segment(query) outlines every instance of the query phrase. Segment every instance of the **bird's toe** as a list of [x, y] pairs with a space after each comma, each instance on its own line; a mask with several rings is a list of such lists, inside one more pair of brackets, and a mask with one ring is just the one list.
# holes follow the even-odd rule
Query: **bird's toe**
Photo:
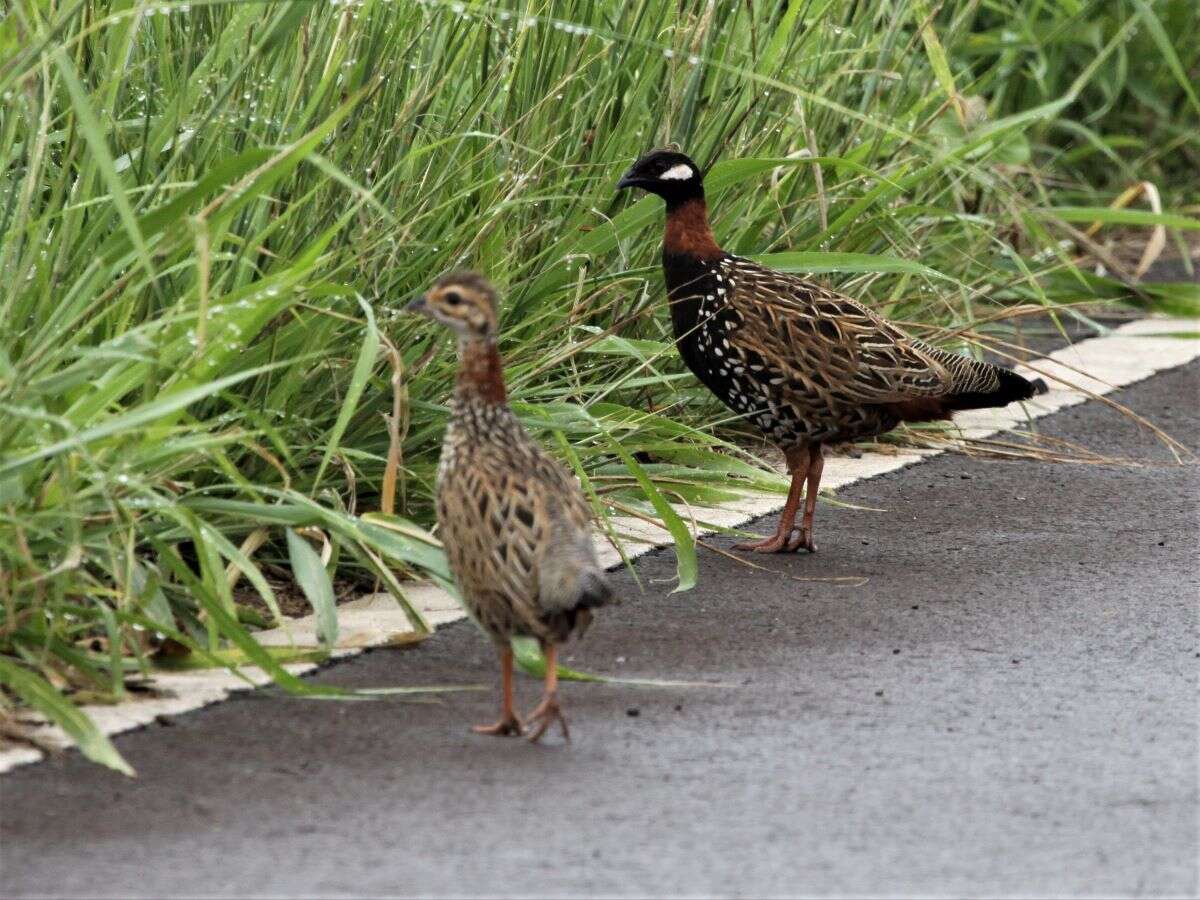
[[739, 542], [733, 546], [733, 550], [760, 553], [778, 553], [785, 549], [786, 541], [784, 536], [777, 533], [769, 537], [756, 541]]
[[804, 529], [798, 529], [792, 533], [785, 548], [786, 552], [796, 552], [801, 549], [806, 550], [811, 553], [815, 553], [817, 549], [810, 533]]
[[525, 731], [522, 722], [515, 716], [509, 716], [489, 725], [476, 725], [471, 729], [478, 734], [496, 736], [520, 736]]
[[568, 724], [559, 704], [556, 696], [549, 696], [544, 698], [535, 710], [529, 715], [528, 719], [531, 729], [529, 736], [529, 741], [536, 744], [556, 721], [562, 730], [564, 740], [570, 743], [570, 734]]

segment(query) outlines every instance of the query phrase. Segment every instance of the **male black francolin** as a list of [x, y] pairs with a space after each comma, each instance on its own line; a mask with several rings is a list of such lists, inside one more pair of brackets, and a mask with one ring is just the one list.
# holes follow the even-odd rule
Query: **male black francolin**
[[[1044, 381], [1030, 381], [1006, 369], [936, 348], [911, 337], [858, 302], [805, 279], [767, 268], [721, 250], [711, 232], [700, 169], [685, 154], [657, 149], [638, 159], [618, 183], [618, 188], [639, 188], [660, 196], [666, 202], [666, 227], [662, 257], [674, 334], [683, 360], [699, 379], [730, 408], [763, 431], [784, 452], [792, 481], [776, 532], [764, 540], [736, 545], [737, 549], [767, 552], [815, 551], [813, 519], [824, 459], [823, 444], [874, 437], [906, 421], [949, 419], [955, 411], [1007, 405], [1046, 390]], [[797, 530], [795, 522], [805, 484], [803, 521]]]
[[574, 478], [529, 436], [509, 407], [497, 343], [497, 305], [495, 289], [476, 272], [458, 272], [441, 277], [426, 294], [410, 303], [409, 309], [449, 327], [458, 338], [459, 369], [437, 477], [437, 515], [449, 565], [468, 611], [497, 647], [502, 671], [502, 710], [498, 723], [474, 728], [478, 733], [519, 736], [524, 728], [513, 707], [513, 655], [510, 638], [527, 635], [540, 641], [546, 660], [545, 689], [540, 703], [528, 718], [531, 740], [537, 741], [556, 720], [568, 738], [569, 734], [557, 697], [557, 647], [571, 636], [581, 634], [590, 622], [593, 609], [610, 602], [611, 592], [591, 541], [591, 510]]

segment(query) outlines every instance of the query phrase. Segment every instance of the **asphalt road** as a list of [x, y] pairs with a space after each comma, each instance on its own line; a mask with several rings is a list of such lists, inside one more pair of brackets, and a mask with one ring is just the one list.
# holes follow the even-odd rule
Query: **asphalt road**
[[[625, 572], [615, 578], [628, 603], [601, 616], [583, 643], [568, 652], [577, 667], [608, 674], [721, 682], [728, 686], [663, 688], [570, 684], [563, 689], [575, 741], [542, 746], [471, 735], [466, 726], [494, 714], [491, 693], [449, 695], [436, 705], [299, 701], [261, 690], [116, 740], [141, 777], [129, 781], [68, 754], [0, 777], [0, 886], [8, 896], [485, 895], [1195, 895], [1198, 891], [1198, 538], [1200, 471], [1174, 464], [1154, 439], [1096, 402], [1041, 420], [1040, 430], [1136, 465], [1072, 465], [943, 457], [848, 488], [839, 498], [886, 512], [822, 507], [818, 521], [820, 554], [767, 560], [764, 572], [703, 551], [701, 588], [671, 595], [672, 554], [658, 552], [637, 563], [645, 594]], [[494, 679], [492, 653], [470, 625], [462, 623], [410, 651], [375, 651], [322, 671], [321, 680], [346, 685], [476, 682]], [[1200, 364], [1143, 381], [1117, 397], [1200, 448]], [[526, 709], [536, 700], [537, 685], [525, 678], [518, 685]], [[861, 586], [800, 579], [866, 576]]]

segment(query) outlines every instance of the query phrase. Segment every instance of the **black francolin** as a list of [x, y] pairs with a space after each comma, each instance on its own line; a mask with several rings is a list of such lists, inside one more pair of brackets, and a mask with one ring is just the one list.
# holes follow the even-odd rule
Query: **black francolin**
[[[1045, 382], [1028, 380], [1007, 369], [945, 351], [912, 338], [858, 302], [799, 277], [775, 271], [721, 250], [711, 232], [700, 169], [684, 153], [657, 149], [640, 158], [619, 181], [618, 188], [639, 188], [660, 196], [666, 202], [666, 225], [662, 259], [675, 339], [685, 363], [726, 405], [755, 425], [783, 450], [793, 481], [775, 534], [763, 540], [737, 545], [737, 549], [767, 552], [814, 551], [813, 519], [823, 464], [823, 444], [874, 437], [906, 421], [948, 419], [956, 411], [1007, 405], [1045, 390]], [[804, 484], [807, 488], [801, 527], [794, 528]]]
[[565, 737], [570, 735], [557, 698], [557, 645], [587, 629], [594, 608], [610, 603], [611, 592], [591, 541], [591, 511], [574, 478], [530, 437], [509, 408], [497, 344], [496, 294], [490, 283], [474, 272], [459, 272], [442, 277], [408, 308], [452, 328], [458, 340], [459, 370], [437, 476], [437, 515], [449, 565], [468, 611], [497, 647], [502, 670], [502, 711], [498, 723], [475, 727], [476, 732], [499, 735], [521, 734], [522, 725], [513, 708], [511, 637], [528, 635], [539, 640], [546, 659], [545, 689], [540, 705], [530, 714], [531, 740], [537, 741], [554, 721], [559, 721]]

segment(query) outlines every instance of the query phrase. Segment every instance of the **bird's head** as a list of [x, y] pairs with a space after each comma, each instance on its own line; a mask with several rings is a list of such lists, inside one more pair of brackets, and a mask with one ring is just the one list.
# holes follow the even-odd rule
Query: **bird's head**
[[472, 271], [460, 271], [444, 275], [435, 282], [426, 293], [413, 300], [406, 308], [409, 312], [423, 315], [449, 327], [463, 340], [493, 338], [497, 330], [497, 294], [492, 285], [481, 275]]
[[670, 207], [690, 199], [703, 197], [703, 177], [698, 166], [685, 154], [669, 149], [655, 149], [638, 159], [622, 177], [617, 185], [618, 189], [639, 188], [662, 197]]

